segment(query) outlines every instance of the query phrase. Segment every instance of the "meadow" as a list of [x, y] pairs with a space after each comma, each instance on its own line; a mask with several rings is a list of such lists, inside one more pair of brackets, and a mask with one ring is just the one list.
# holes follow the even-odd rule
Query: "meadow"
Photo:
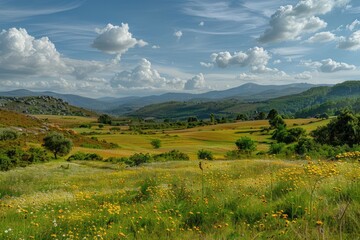
[[[79, 133], [92, 133], [84, 136], [97, 138], [118, 144], [120, 148], [110, 149], [102, 149], [74, 147], [72, 153], [79, 151], [98, 154], [104, 157], [117, 156], [129, 156], [135, 153], [159, 153], [177, 149], [189, 155], [190, 161], [152, 162], [136, 167], [128, 167], [121, 163], [113, 163], [98, 161], [75, 161], [67, 162], [65, 157], [45, 163], [37, 164], [0, 173], [0, 239], [203, 239], [358, 239], [360, 232], [360, 164], [353, 155], [341, 155], [337, 161], [323, 161], [313, 160], [307, 156], [305, 160], [285, 159], [279, 160], [270, 155], [232, 160], [227, 160], [224, 156], [227, 151], [235, 149], [235, 140], [242, 136], [249, 136], [258, 142], [258, 151], [267, 151], [272, 139], [263, 129], [268, 126], [268, 121], [252, 121], [213, 125], [188, 129], [174, 130], [151, 130], [141, 133], [130, 131], [125, 127], [115, 130], [110, 126], [99, 127], [95, 119], [72, 117], [54, 117], [44, 116], [48, 121]], [[308, 132], [330, 120], [307, 119], [285, 120], [289, 127], [301, 126]], [[199, 161], [195, 153], [202, 148], [210, 150], [216, 155], [213, 161]], [[158, 149], [154, 149], [149, 142], [153, 139], [161, 139], [162, 146]], [[85, 123], [91, 124], [91, 128], [79, 128], [79, 124]]]
[[[248, 121], [242, 121], [231, 123], [220, 124], [184, 129], [149, 130], [145, 131], [141, 134], [133, 131], [129, 131], [127, 127], [118, 127], [119, 130], [114, 131], [112, 126], [106, 126], [99, 128], [95, 118], [55, 116], [43, 116], [39, 115], [35, 117], [47, 120], [64, 128], [69, 128], [80, 134], [85, 133], [90, 133], [89, 137], [93, 137], [102, 140], [118, 144], [120, 148], [114, 149], [92, 149], [80, 147], [75, 147], [71, 153], [79, 152], [77, 151], [96, 153], [106, 158], [123, 156], [127, 157], [135, 153], [149, 153], [154, 154], [167, 152], [176, 149], [189, 155], [192, 160], [197, 160], [197, 151], [201, 149], [206, 149], [212, 151], [216, 159], [221, 160], [226, 160], [225, 156], [226, 152], [236, 149], [235, 141], [243, 136], [248, 136], [257, 142], [257, 151], [267, 151], [271, 143], [275, 142], [268, 133], [262, 130], [270, 125], [267, 120]], [[308, 133], [319, 126], [327, 124], [330, 120], [323, 120], [312, 118], [307, 119], [288, 119], [284, 122], [290, 127], [303, 127]], [[158, 149], [154, 149], [150, 143], [154, 139], [160, 139], [162, 147]], [[91, 124], [92, 128], [78, 128], [82, 124]]]
[[195, 239], [357, 239], [360, 232], [360, 205], [360, 167], [358, 162], [322, 162], [300, 161], [258, 160], [237, 160], [235, 161], [202, 161], [202, 171], [196, 161], [153, 163], [134, 168], [125, 168], [102, 162], [75, 162], [67, 163], [56, 161], [0, 173], [1, 184], [0, 239]]

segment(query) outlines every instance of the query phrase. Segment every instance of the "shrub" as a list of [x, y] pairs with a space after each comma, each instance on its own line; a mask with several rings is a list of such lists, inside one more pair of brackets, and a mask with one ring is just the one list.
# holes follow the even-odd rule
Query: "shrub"
[[240, 152], [249, 154], [254, 151], [256, 150], [256, 142], [251, 139], [252, 138], [246, 137], [242, 137], [236, 141], [235, 144]]
[[153, 159], [149, 153], [144, 154], [142, 153], [135, 153], [135, 154], [129, 157], [129, 162], [127, 164], [131, 166], [138, 166], [144, 163], [147, 163], [152, 161]]
[[155, 155], [154, 156], [154, 160], [157, 161], [185, 161], [189, 160], [189, 156], [187, 154], [183, 153], [178, 150], [172, 150], [169, 152], [163, 153]]
[[95, 161], [101, 161], [104, 159], [101, 156], [95, 153], [88, 153], [78, 152], [68, 157], [67, 161], [78, 160]]
[[153, 148], [157, 149], [161, 147], [161, 141], [158, 139], [153, 139], [151, 142], [151, 146], [152, 144]]
[[197, 153], [198, 159], [207, 160], [213, 160], [213, 153], [211, 151], [203, 149], [199, 150]]
[[280, 154], [282, 152], [286, 145], [285, 143], [274, 143], [270, 145], [269, 150], [269, 154]]
[[17, 132], [11, 129], [0, 129], [0, 141], [14, 140], [17, 139], [18, 135]]

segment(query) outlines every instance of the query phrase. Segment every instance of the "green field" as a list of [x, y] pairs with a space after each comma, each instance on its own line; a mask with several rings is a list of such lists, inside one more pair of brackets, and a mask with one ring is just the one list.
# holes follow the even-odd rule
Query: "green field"
[[[115, 149], [74, 147], [72, 152], [97, 153], [104, 158], [130, 156], [138, 152], [156, 154], [176, 149], [189, 155], [190, 161], [154, 162], [135, 167], [128, 167], [123, 162], [113, 163], [98, 161], [65, 161], [67, 156], [47, 163], [37, 164], [0, 173], [0, 239], [195, 239], [357, 239], [360, 233], [360, 165], [358, 161], [316, 161], [306, 156], [306, 160], [278, 160], [268, 154], [256, 156], [257, 151], [267, 151], [272, 141], [271, 134], [261, 130], [268, 127], [268, 121], [263, 120], [212, 125], [187, 129], [132, 131], [125, 126], [114, 130], [112, 126], [100, 127], [94, 118], [50, 116], [41, 116], [57, 129], [71, 130], [90, 138], [120, 145]], [[235, 140], [247, 135], [257, 142], [256, 153], [238, 160], [226, 160], [225, 152], [235, 149]], [[300, 126], [309, 132], [327, 123], [331, 120], [305, 119], [285, 120], [289, 128]], [[198, 161], [197, 153], [201, 148], [214, 152], [215, 161]], [[161, 139], [162, 146], [155, 150], [149, 142], [154, 139]], [[82, 124], [91, 124], [90, 128], [78, 128]], [[41, 143], [31, 143], [37, 147]], [[352, 158], [356, 155], [343, 155]]]
[[360, 193], [359, 176], [360, 169], [358, 163], [315, 163], [298, 161], [252, 160], [202, 162], [203, 172], [199, 169], [197, 161], [154, 163], [135, 168], [128, 168], [100, 162], [78, 162], [66, 163], [58, 161], [0, 173], [1, 184], [0, 189], [0, 239], [192, 239], [196, 238], [205, 239], [339, 239], [356, 239], [360, 232], [360, 225], [358, 221]]
[[[197, 151], [201, 149], [206, 149], [212, 151], [216, 159], [220, 159], [224, 160], [226, 152], [236, 148], [235, 141], [243, 136], [248, 136], [257, 142], [257, 149], [260, 151], [267, 151], [272, 142], [271, 135], [261, 132], [262, 128], [269, 127], [267, 119], [258, 121], [250, 121], [222, 124], [199, 127], [182, 130], [168, 130], [148, 131], [150, 134], [137, 134], [131, 131], [123, 130], [120, 132], [109, 131], [111, 127], [107, 126], [102, 129], [98, 129], [96, 125], [90, 129], [78, 128], [73, 128], [77, 133], [90, 132], [98, 132], [99, 134], [90, 135], [101, 140], [118, 144], [121, 148], [108, 150], [100, 149], [92, 149], [74, 148], [73, 152], [80, 151], [84, 151], [97, 153], [105, 157], [114, 156], [129, 156], [137, 152], [148, 153], [158, 153], [165, 152], [176, 149], [189, 155], [194, 161], [197, 157]], [[330, 120], [306, 119], [291, 119], [285, 121], [290, 128], [295, 125], [302, 127], [309, 132], [315, 129], [319, 126], [328, 123]], [[150, 143], [152, 139], [160, 139], [162, 143], [162, 147], [158, 149], [153, 149]]]

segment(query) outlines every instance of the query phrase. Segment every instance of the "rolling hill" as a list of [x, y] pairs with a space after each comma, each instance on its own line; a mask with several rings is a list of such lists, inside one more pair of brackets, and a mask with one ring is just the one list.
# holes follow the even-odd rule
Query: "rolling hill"
[[239, 113], [244, 113], [251, 114], [262, 111], [267, 112], [273, 108], [284, 114], [292, 115], [302, 117], [308, 117], [323, 113], [333, 114], [337, 111], [345, 107], [349, 108], [355, 111], [359, 111], [360, 95], [360, 81], [348, 81], [332, 86], [325, 86], [315, 87], [301, 93], [284, 96], [263, 101], [249, 101], [237, 97], [225, 99], [209, 101], [202, 100], [200, 101], [174, 102], [174, 101], [165, 103], [148, 105], [129, 114], [129, 116], [144, 117], [169, 118], [185, 118], [189, 116], [197, 116], [201, 118], [206, 118], [212, 113], [222, 115], [227, 115], [234, 116]]
[[105, 112], [120, 115], [132, 112], [147, 105], [156, 104], [173, 101], [183, 102], [184, 101], [209, 101], [230, 98], [235, 98], [244, 101], [261, 101], [286, 95], [299, 93], [309, 89], [317, 85], [302, 83], [298, 84], [278, 85], [260, 85], [252, 83], [246, 83], [246, 84], [233, 88], [221, 91], [212, 91], [200, 94], [180, 93], [167, 93], [159, 95], [154, 95], [142, 97], [125, 97], [121, 98], [105, 97], [97, 99], [89, 98], [71, 94], [62, 94], [48, 91], [46, 92], [34, 92], [23, 89], [5, 92], [0, 92], [0, 96], [7, 97], [18, 97], [41, 96], [50, 96], [61, 99], [72, 105], [100, 112]]
[[36, 114], [59, 115], [87, 116], [93, 116], [97, 114], [87, 110], [77, 107], [70, 105], [66, 102], [61, 99], [56, 98], [48, 96], [29, 96], [27, 97], [0, 97], [0, 108], [26, 114]]

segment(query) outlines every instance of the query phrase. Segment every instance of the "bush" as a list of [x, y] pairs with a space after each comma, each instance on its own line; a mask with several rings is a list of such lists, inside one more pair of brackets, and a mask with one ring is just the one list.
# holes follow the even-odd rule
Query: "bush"
[[251, 139], [252, 138], [246, 137], [242, 137], [235, 142], [235, 143], [239, 151], [240, 152], [249, 154], [254, 151], [256, 150], [256, 142]]
[[178, 150], [172, 150], [169, 152], [163, 153], [156, 155], [154, 155], [154, 160], [157, 161], [185, 161], [189, 160], [189, 156], [187, 154], [183, 153]]
[[17, 139], [18, 135], [17, 132], [11, 129], [0, 129], [0, 141], [14, 140]]
[[149, 153], [144, 154], [142, 153], [135, 153], [135, 154], [129, 157], [129, 162], [127, 164], [131, 166], [138, 166], [144, 163], [147, 163], [152, 161], [153, 159]]
[[207, 160], [213, 160], [213, 153], [211, 151], [203, 149], [199, 150], [197, 153], [198, 159]]
[[153, 148], [157, 149], [161, 147], [161, 141], [158, 139], [153, 139], [151, 142], [151, 146], [152, 144]]
[[282, 152], [286, 145], [285, 143], [274, 143], [270, 145], [269, 150], [269, 154], [280, 154]]
[[95, 161], [101, 161], [104, 159], [101, 156], [95, 153], [88, 153], [78, 152], [68, 157], [67, 161], [78, 160]]
[[232, 151], [227, 151], [225, 155], [225, 158], [229, 160], [241, 159], [240, 158], [242, 157], [240, 152], [237, 150], [230, 150]]

